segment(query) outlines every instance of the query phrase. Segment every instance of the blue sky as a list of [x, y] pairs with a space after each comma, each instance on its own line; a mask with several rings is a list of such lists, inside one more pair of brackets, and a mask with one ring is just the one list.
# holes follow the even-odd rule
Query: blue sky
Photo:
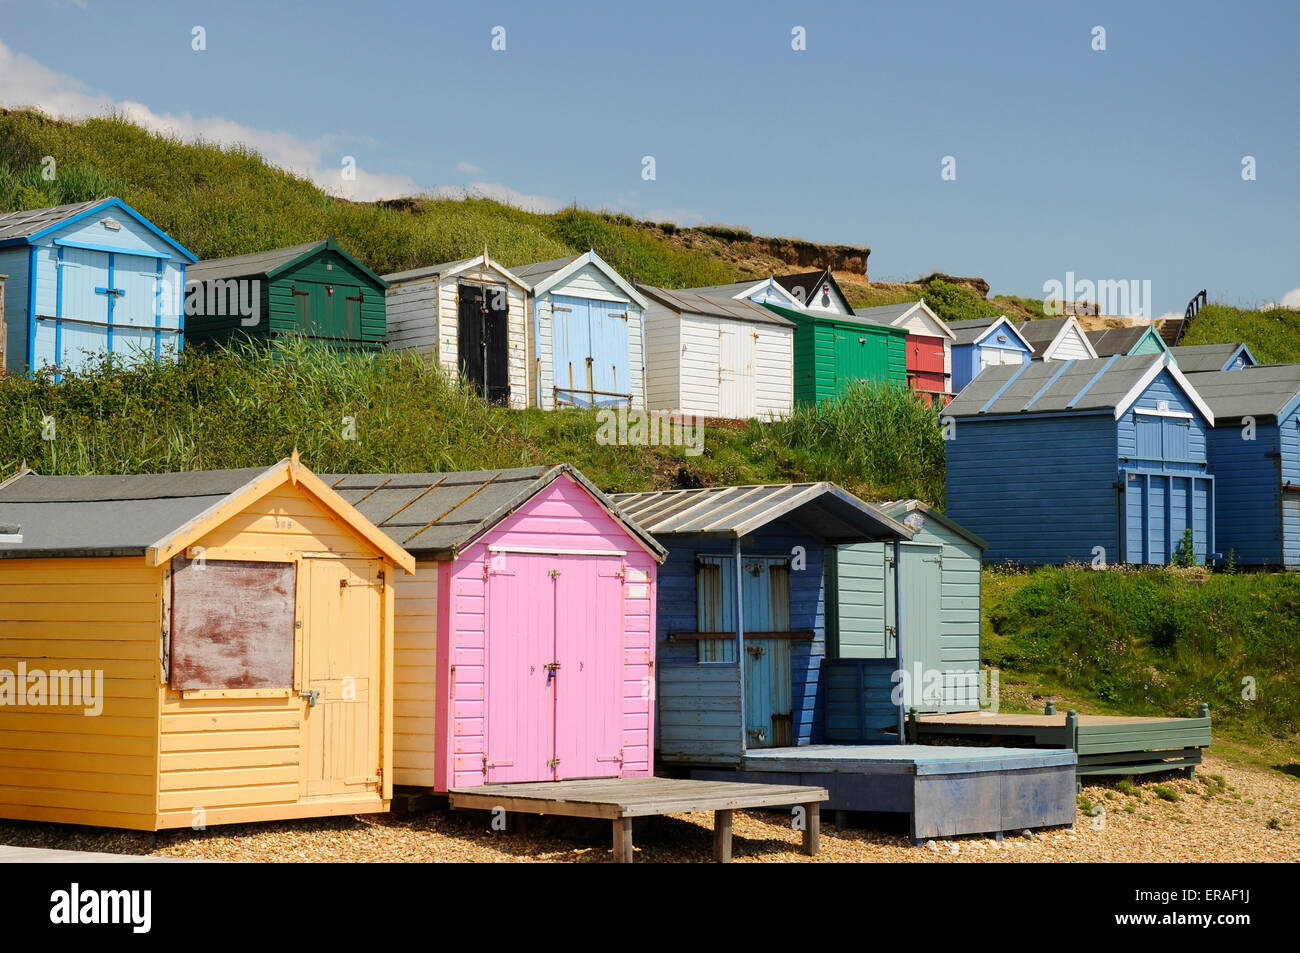
[[[124, 106], [146, 123], [221, 140], [240, 139], [330, 185], [345, 154], [362, 169], [358, 195], [468, 187], [544, 209], [575, 202], [655, 219], [742, 224], [755, 232], [870, 245], [872, 278], [904, 280], [935, 269], [987, 278], [995, 292], [1042, 296], [1044, 282], [1066, 278], [1151, 280], [1155, 315], [1176, 311], [1202, 286], [1227, 303], [1300, 302], [1300, 70], [1296, 69], [1300, 3], [678, 3], [364, 3], [324, 0], [302, 5], [245, 2], [149, 4], [102, 0], [0, 0], [0, 101], [78, 115]], [[943, 156], [956, 159], [956, 180], [940, 179]], [[1254, 156], [1257, 179], [1242, 180], [1242, 157]], [[656, 179], [643, 181], [641, 159], [655, 156]], [[806, 50], [790, 48], [795, 26], [806, 29]], [[505, 51], [491, 49], [494, 26], [505, 27]], [[206, 50], [192, 50], [193, 27], [205, 28]], [[1105, 51], [1092, 50], [1094, 26], [1105, 27]]]

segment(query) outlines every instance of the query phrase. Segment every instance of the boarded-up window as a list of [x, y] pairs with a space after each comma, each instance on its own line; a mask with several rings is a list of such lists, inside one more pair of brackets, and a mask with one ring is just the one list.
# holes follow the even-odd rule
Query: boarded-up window
[[173, 560], [171, 614], [171, 686], [176, 690], [262, 688], [292, 688], [296, 592], [296, 569], [294, 563], [221, 560], [189, 560], [178, 556]]

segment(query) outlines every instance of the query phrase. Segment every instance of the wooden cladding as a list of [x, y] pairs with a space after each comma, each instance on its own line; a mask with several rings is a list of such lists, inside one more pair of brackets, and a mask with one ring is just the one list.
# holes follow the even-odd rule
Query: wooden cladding
[[291, 562], [264, 562], [225, 560], [190, 560], [178, 555], [173, 559], [171, 579], [171, 687], [177, 691], [231, 689], [292, 689], [296, 614], [296, 565]]

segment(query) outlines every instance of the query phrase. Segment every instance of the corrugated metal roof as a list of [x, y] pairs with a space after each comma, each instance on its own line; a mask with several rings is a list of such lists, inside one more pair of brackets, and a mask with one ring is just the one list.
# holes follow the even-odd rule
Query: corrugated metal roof
[[661, 561], [666, 553], [661, 545], [574, 467], [564, 465], [440, 473], [367, 474], [322, 474], [320, 478], [409, 553], [435, 559], [453, 559], [470, 543], [562, 475], [568, 474], [589, 491], [615, 519], [624, 524]]
[[944, 415], [956, 418], [1003, 414], [1040, 413], [1115, 409], [1156, 362], [1163, 362], [1164, 354], [1123, 356], [1104, 359], [1040, 362], [1016, 365], [987, 366], [943, 411]]
[[322, 240], [271, 250], [223, 258], [202, 260], [188, 267], [186, 271], [187, 280], [199, 281], [223, 278], [264, 276], [278, 268], [326, 245], [328, 241]]
[[1257, 418], [1275, 418], [1300, 395], [1300, 363], [1252, 367], [1223, 371], [1187, 372], [1188, 379], [1214, 412], [1216, 423], [1235, 421], [1249, 415]]
[[22, 543], [0, 544], [0, 558], [45, 555], [141, 555], [150, 546], [266, 472], [268, 468], [245, 469], [134, 475], [85, 476], [43, 476], [29, 472], [0, 486], [0, 523], [21, 527]]
[[830, 482], [727, 487], [613, 494], [613, 498], [631, 518], [655, 535], [699, 534], [738, 538], [780, 519], [790, 520], [810, 534], [831, 542], [858, 542], [912, 538], [912, 531], [874, 507]]
[[736, 299], [724, 294], [713, 294], [680, 290], [673, 290], [637, 284], [636, 288], [646, 296], [679, 313], [686, 313], [770, 324], [793, 328], [793, 323], [777, 314], [747, 299]]
[[1193, 373], [1222, 370], [1228, 362], [1244, 345], [1240, 343], [1181, 346], [1172, 347], [1170, 351], [1181, 369], [1186, 373]]
[[1127, 354], [1149, 330], [1147, 324], [1103, 329], [1086, 332], [1086, 336], [1099, 357], [1108, 357], [1115, 354]]
[[100, 199], [91, 201], [40, 209], [16, 211], [0, 215], [0, 241], [27, 237], [93, 208], [108, 200]]

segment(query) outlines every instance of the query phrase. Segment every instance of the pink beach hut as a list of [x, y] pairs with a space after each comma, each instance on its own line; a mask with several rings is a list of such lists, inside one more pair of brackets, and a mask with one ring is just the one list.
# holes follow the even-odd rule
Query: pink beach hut
[[333, 489], [417, 559], [417, 573], [392, 581], [396, 608], [393, 721], [395, 784], [441, 791], [480, 784], [613, 777], [645, 777], [653, 775], [654, 652], [656, 570], [667, 552], [571, 465], [453, 473], [336, 475], [324, 477]]

